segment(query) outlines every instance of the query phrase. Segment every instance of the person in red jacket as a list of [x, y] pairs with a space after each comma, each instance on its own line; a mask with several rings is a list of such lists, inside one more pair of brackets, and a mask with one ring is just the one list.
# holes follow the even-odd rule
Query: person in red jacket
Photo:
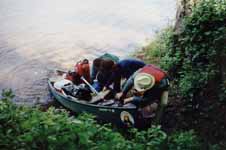
[[[83, 76], [89, 83], [91, 82], [90, 71], [90, 67], [88, 59], [84, 59], [84, 60], [77, 62], [75, 66], [74, 67], [75, 72], [79, 77], [79, 78]], [[82, 82], [81, 80], [80, 82]]]
[[[169, 80], [166, 73], [160, 69], [153, 65], [147, 65], [135, 72], [127, 81], [125, 85], [120, 93], [116, 94], [116, 98], [119, 99], [123, 100], [124, 105], [125, 104], [130, 102], [139, 107], [141, 106], [141, 107], [151, 103], [155, 101], [156, 100], [160, 100], [162, 104], [166, 105], [168, 101], [168, 94]], [[127, 94], [134, 86], [135, 92], [134, 96], [127, 98], [125, 98]]]

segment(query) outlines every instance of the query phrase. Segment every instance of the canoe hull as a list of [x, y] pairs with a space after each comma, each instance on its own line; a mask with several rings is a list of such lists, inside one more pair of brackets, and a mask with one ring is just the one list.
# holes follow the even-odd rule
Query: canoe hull
[[136, 108], [114, 107], [108, 106], [102, 106], [86, 103], [79, 102], [76, 98], [66, 96], [55, 90], [50, 81], [48, 81], [49, 88], [51, 93], [55, 99], [59, 102], [65, 107], [74, 112], [79, 113], [85, 113], [83, 112], [89, 113], [95, 116], [99, 119], [105, 122], [107, 122], [115, 124], [121, 127], [130, 126], [139, 127], [143, 125], [144, 124], [144, 120], [141, 116], [139, 112]]

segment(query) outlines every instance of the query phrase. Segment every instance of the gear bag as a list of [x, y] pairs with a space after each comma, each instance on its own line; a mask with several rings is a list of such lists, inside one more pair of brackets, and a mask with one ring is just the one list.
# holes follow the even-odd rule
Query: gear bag
[[[90, 76], [90, 68], [89, 61], [86, 59], [85, 59], [82, 61], [77, 62], [74, 68], [75, 72], [81, 77], [82, 76], [89, 82], [91, 81]], [[80, 81], [80, 83], [83, 83], [83, 81]]]

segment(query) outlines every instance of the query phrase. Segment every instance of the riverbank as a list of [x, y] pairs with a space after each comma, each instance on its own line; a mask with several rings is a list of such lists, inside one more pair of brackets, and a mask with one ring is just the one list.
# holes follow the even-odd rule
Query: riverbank
[[17, 106], [10, 101], [13, 97], [11, 91], [5, 91], [0, 102], [0, 144], [1, 148], [6, 149], [68, 149], [113, 149], [123, 150], [142, 149], [162, 150], [163, 149], [174, 150], [183, 148], [183, 150], [199, 150], [199, 140], [195, 135], [193, 131], [180, 132], [169, 135], [161, 130], [160, 126], [153, 126], [145, 131], [139, 131], [136, 129], [131, 129], [125, 132], [124, 135], [116, 129], [112, 129], [111, 125], [97, 124], [92, 116], [85, 114], [76, 117], [70, 116], [66, 110], [62, 109], [58, 109], [51, 107], [45, 112], [41, 111], [37, 108], [33, 108], [24, 106]]
[[[193, 150], [208, 149], [213, 150], [226, 149], [225, 120], [226, 111], [225, 106], [226, 89], [224, 81], [221, 75], [224, 63], [221, 54], [225, 54], [225, 40], [226, 34], [225, 25], [226, 12], [225, 14], [226, 2], [219, 0], [211, 0], [207, 1], [203, 0], [200, 4], [195, 7], [191, 16], [186, 17], [182, 25], [183, 29], [180, 34], [170, 31], [164, 36], [156, 39], [139, 53], [138, 57], [155, 64], [166, 70], [172, 78], [169, 103], [161, 120], [162, 130], [158, 127], [152, 127], [145, 131], [138, 131], [134, 128], [125, 137], [116, 130], [107, 125], [99, 125], [89, 116], [74, 118], [70, 116], [63, 110], [52, 108], [48, 109], [46, 112], [42, 112], [37, 109], [16, 106], [9, 102], [12, 97], [10, 93], [3, 94], [3, 98], [0, 102], [0, 122], [2, 122], [0, 129], [0, 146], [6, 149], [28, 149], [31, 147], [35, 149], [55, 149], [65, 147], [65, 149], [105, 149], [109, 148], [116, 149], [148, 149], [161, 150], [165, 149], [174, 150]], [[165, 35], [165, 30], [162, 34]]]
[[[211, 1], [200, 0], [194, 5], [189, 14], [180, 20], [180, 29], [176, 29], [172, 32], [164, 31], [148, 46], [144, 48], [136, 55], [149, 63], [153, 63], [166, 70], [172, 79], [171, 84], [172, 84], [169, 99], [170, 103], [166, 109], [165, 117], [169, 119], [161, 119], [166, 121], [166, 125], [162, 124], [168, 129], [167, 122], [172, 122], [173, 130], [185, 130], [194, 129], [195, 131], [203, 141], [203, 149], [211, 149], [210, 143], [215, 145], [219, 149], [226, 149], [225, 133], [226, 125], [225, 115], [226, 113], [225, 105], [226, 95], [226, 82], [225, 77], [226, 73], [225, 64], [226, 64], [225, 53], [226, 46], [225, 44], [226, 36], [225, 23], [226, 15], [225, 11], [226, 7], [226, 1], [210, 0]], [[168, 113], [168, 111], [172, 111], [172, 113]]]

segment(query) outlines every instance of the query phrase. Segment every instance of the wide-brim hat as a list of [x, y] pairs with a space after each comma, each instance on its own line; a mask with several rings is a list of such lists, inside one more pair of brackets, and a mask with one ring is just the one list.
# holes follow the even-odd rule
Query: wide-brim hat
[[155, 78], [151, 75], [146, 73], [139, 73], [135, 76], [134, 81], [134, 88], [139, 92], [144, 92], [150, 89], [154, 86], [155, 82]]

